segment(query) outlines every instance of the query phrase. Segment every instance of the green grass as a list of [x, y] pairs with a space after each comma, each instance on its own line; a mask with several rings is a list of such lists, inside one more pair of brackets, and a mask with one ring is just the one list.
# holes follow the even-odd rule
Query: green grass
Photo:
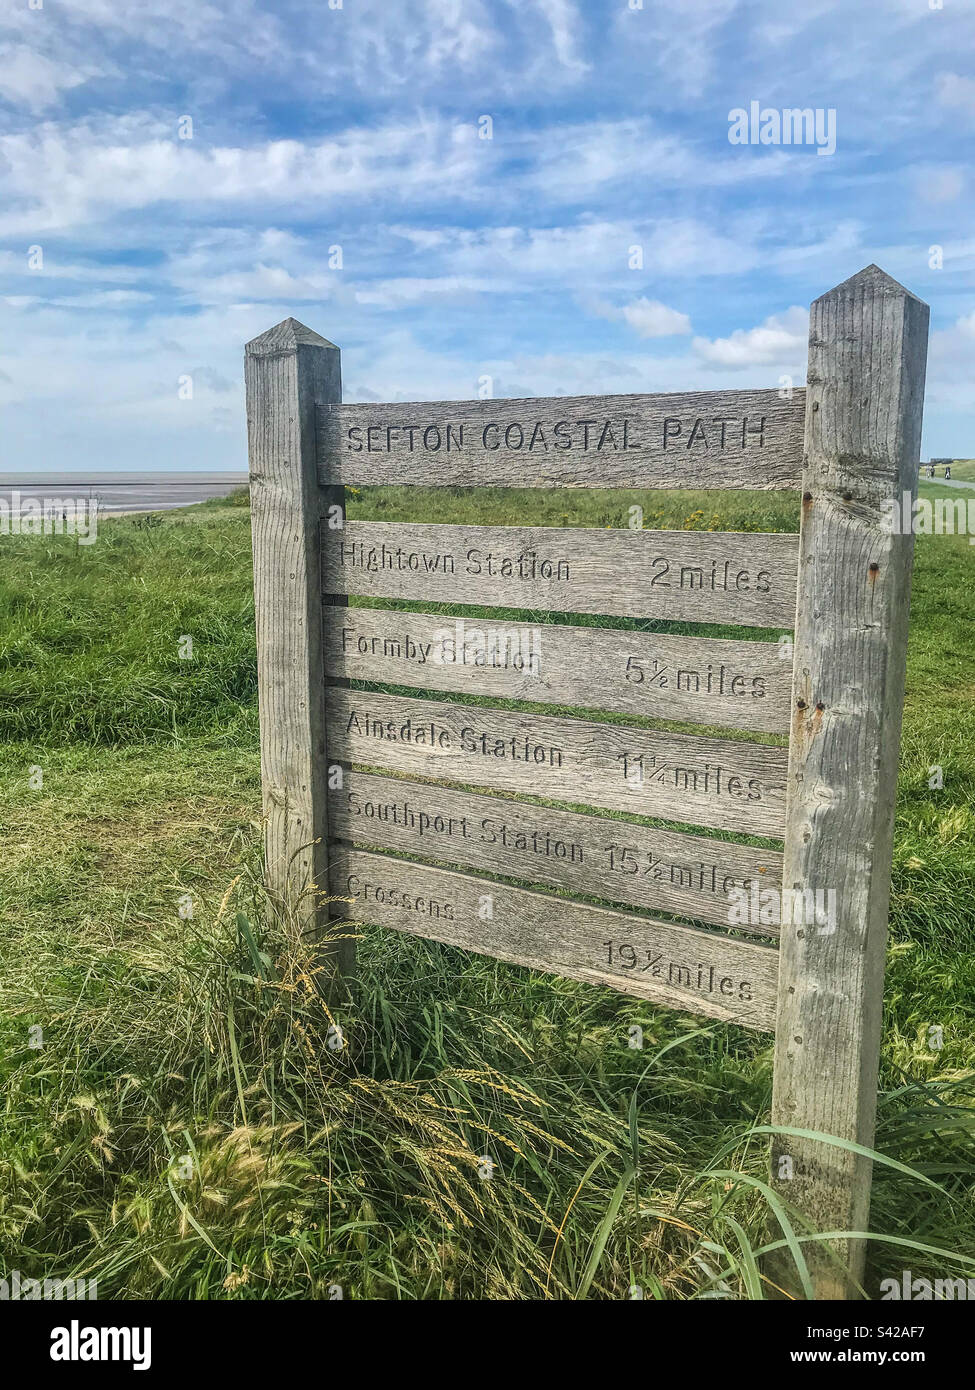
[[[100, 1297], [326, 1298], [337, 1283], [349, 1298], [628, 1298], [634, 1284], [654, 1298], [761, 1297], [752, 1254], [766, 1238], [767, 1136], [748, 1132], [768, 1120], [771, 1040], [415, 938], [360, 927], [358, 980], [331, 1020], [314, 985], [315, 962], [263, 897], [258, 847], [260, 801], [249, 523], [245, 506], [209, 504], [158, 519], [102, 522], [97, 545], [79, 548], [70, 539], [5, 540], [0, 605], [0, 815], [5, 851], [0, 877], [0, 1262], [29, 1276], [97, 1276]], [[971, 621], [975, 552], [965, 537], [918, 538], [894, 866], [878, 1149], [938, 1184], [877, 1166], [872, 1230], [947, 1252], [941, 1255], [875, 1242], [866, 1287], [906, 1266], [931, 1278], [975, 1272], [975, 940], [975, 624]], [[461, 490], [366, 489], [352, 501], [353, 516], [618, 527], [638, 501], [648, 526], [795, 530], [794, 496], [481, 491], [476, 504]], [[340, 1024], [346, 1047], [329, 1047], [331, 1023]], [[944, 789], [928, 787], [931, 766], [943, 767]], [[628, 1046], [632, 1025], [644, 1028], [643, 1050]], [[183, 636], [193, 636], [193, 660], [179, 656]], [[928, 1046], [931, 1027], [943, 1029], [943, 1049]]]

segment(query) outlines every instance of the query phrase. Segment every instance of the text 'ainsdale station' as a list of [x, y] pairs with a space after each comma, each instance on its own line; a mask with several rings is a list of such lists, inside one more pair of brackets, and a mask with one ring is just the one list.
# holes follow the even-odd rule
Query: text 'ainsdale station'
[[666, 417], [652, 424], [630, 418], [511, 422], [490, 421], [472, 428], [460, 423], [351, 426], [347, 429], [346, 449], [352, 453], [448, 452], [478, 449], [491, 452], [503, 449], [547, 452], [551, 449], [583, 451], [661, 449], [742, 450], [750, 446], [763, 447], [766, 416], [719, 416], [690, 418]]

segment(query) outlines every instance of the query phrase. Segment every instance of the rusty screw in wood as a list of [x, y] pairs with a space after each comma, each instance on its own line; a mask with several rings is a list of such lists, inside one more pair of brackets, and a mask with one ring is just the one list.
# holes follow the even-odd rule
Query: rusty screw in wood
[[879, 572], [880, 565], [876, 562], [872, 562], [869, 566], [869, 570], [874, 573]]
[[821, 701], [816, 703], [816, 709], [822, 712], [825, 708], [825, 703]]
[[806, 709], [806, 702], [800, 698], [797, 702], [797, 709]]

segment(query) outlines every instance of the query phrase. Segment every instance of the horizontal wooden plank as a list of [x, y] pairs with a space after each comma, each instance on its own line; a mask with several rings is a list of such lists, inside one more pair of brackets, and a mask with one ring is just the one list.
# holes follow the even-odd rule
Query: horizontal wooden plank
[[[782, 854], [698, 836], [650, 828], [595, 815], [587, 815], [346, 769], [342, 786], [329, 792], [329, 829], [333, 839], [406, 852], [466, 868], [491, 872], [537, 884], [727, 926], [733, 890], [780, 889]], [[778, 936], [778, 926], [761, 928], [761, 935]]]
[[337, 917], [362, 921], [455, 945], [513, 963], [612, 988], [671, 1007], [765, 1031], [774, 1029], [778, 949], [719, 934], [556, 898], [479, 878], [356, 850], [335, 850], [330, 865], [330, 892], [355, 901], [332, 905]]
[[611, 724], [358, 691], [329, 688], [327, 706], [327, 747], [331, 758], [423, 777], [634, 813], [682, 823], [781, 837], [784, 822], [787, 748], [767, 745], [664, 733]]
[[800, 485], [805, 393], [800, 387], [786, 401], [774, 390], [711, 391], [682, 393], [406, 403], [354, 403], [322, 407], [318, 419], [319, 467], [322, 484], [491, 485], [525, 487], [582, 486], [609, 488], [796, 488]]
[[792, 628], [795, 616], [798, 540], [797, 534], [742, 533], [348, 522], [343, 530], [322, 529], [324, 593], [646, 618]]
[[788, 732], [790, 726], [792, 663], [778, 643], [717, 640], [594, 628], [447, 618], [441, 615], [378, 609], [325, 607], [324, 624], [327, 674], [332, 677], [414, 686], [423, 689], [590, 708], [663, 719], [721, 725], [763, 732]]

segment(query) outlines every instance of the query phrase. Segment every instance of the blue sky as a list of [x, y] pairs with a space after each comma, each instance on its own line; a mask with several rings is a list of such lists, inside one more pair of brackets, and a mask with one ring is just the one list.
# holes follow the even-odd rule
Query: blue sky
[[[0, 290], [3, 300], [0, 375], [5, 469], [245, 468], [242, 344], [292, 314], [342, 347], [346, 400], [467, 398], [487, 375], [497, 396], [776, 386], [784, 374], [803, 381], [808, 302], [873, 260], [933, 306], [923, 455], [975, 456], [975, 0], [806, 1], [795, 8], [764, 0], [560, 0], [317, 0], [139, 0], [9, 0], [0, 41]], [[815, 146], [731, 145], [729, 112], [757, 100], [764, 107], [835, 108], [836, 154], [818, 155]], [[478, 138], [482, 116], [492, 120], [492, 139]]]

